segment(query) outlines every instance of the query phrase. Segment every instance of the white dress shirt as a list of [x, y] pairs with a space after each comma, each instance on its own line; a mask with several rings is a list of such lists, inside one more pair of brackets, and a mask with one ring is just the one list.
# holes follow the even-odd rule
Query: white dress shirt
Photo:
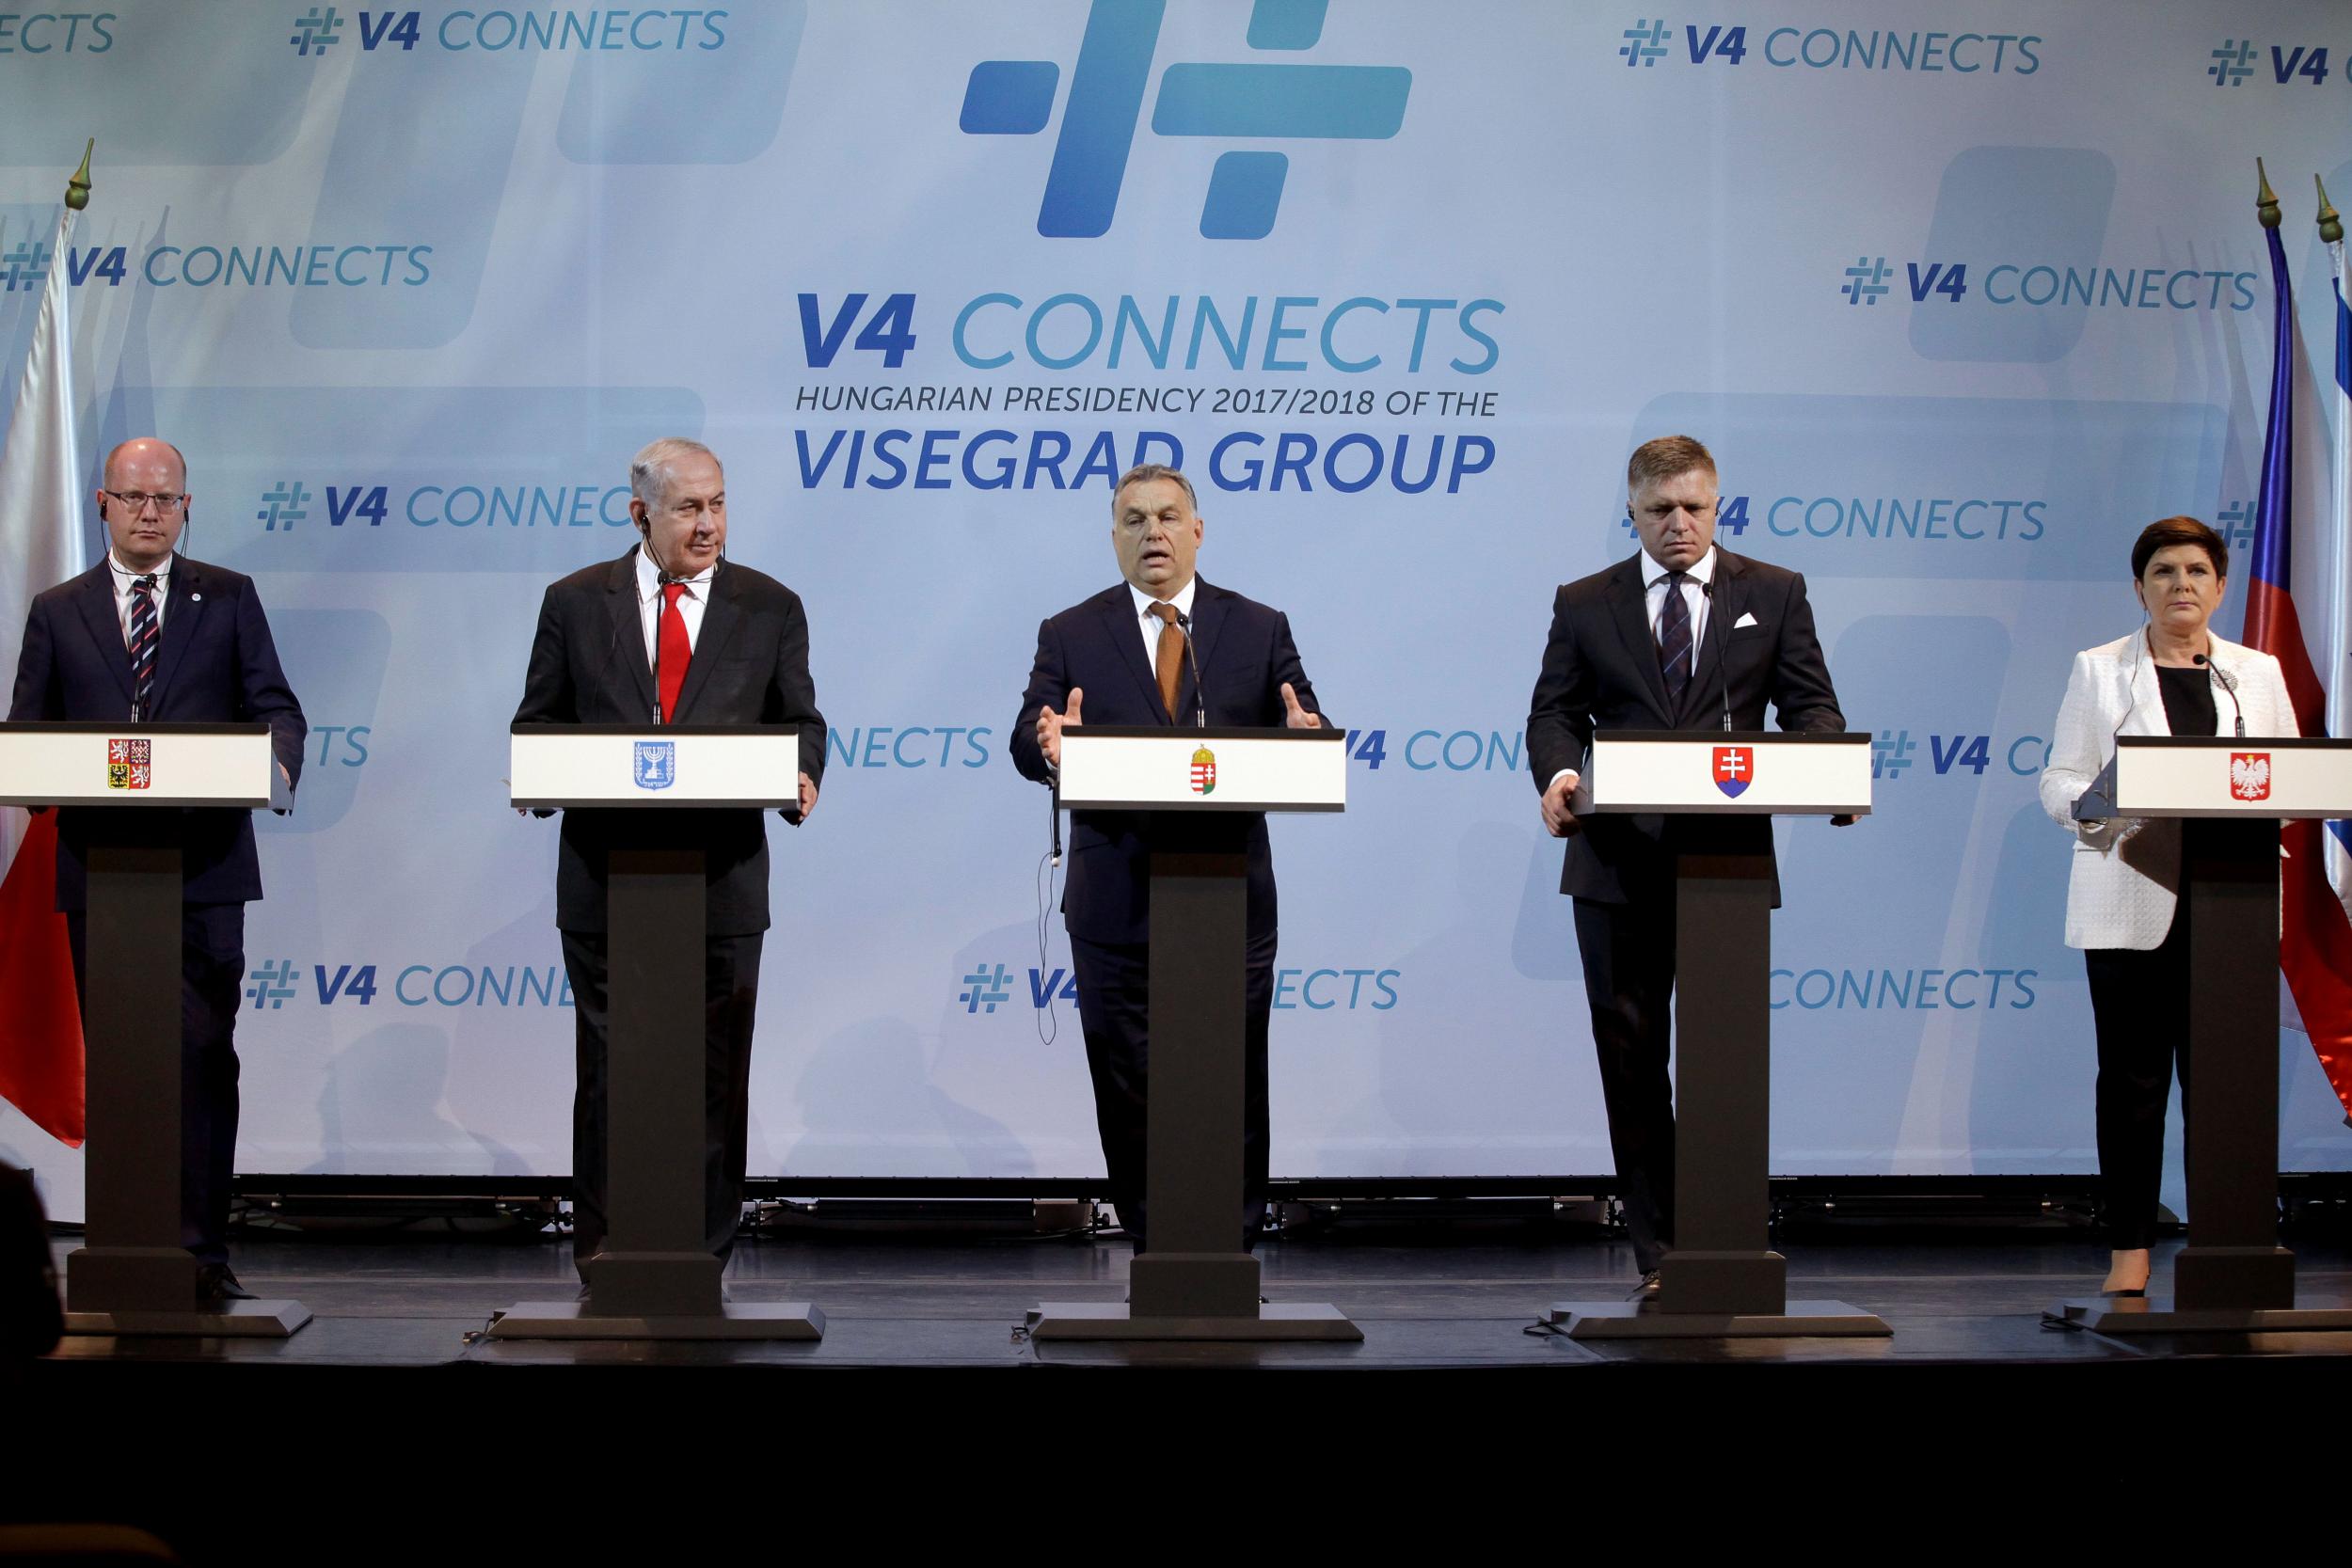
[[[1131, 583], [1129, 585], [1145, 647], [1146, 665], [1156, 673], [1156, 657], [1163, 623], [1151, 610], [1158, 601]], [[1189, 621], [1198, 584], [1197, 574], [1168, 602], [1173, 604], [1181, 616]]]
[[[129, 646], [131, 619], [135, 596], [133, 587], [137, 578], [148, 574], [134, 572], [109, 550], [108, 560], [119, 625], [122, 632], [126, 650]], [[168, 594], [168, 579], [173, 558], [168, 555], [153, 573], [155, 579], [152, 590], [155, 617], [159, 635]]]
[[[660, 581], [660, 572], [647, 550], [641, 546], [636, 558], [636, 580], [649, 668], [658, 667], [659, 625], [665, 598]], [[679, 595], [678, 606], [685, 628], [691, 653], [696, 645], [711, 583], [717, 563], [684, 580], [685, 592]]]
[[[1697, 677], [1699, 655], [1711, 605], [1706, 587], [1711, 583], [1718, 559], [1715, 547], [1711, 544], [1706, 553], [1687, 570], [1681, 589], [1689, 612], [1692, 638], [1690, 657], [1693, 680]], [[1645, 575], [1646, 619], [1655, 649], [1660, 620], [1663, 610], [1672, 571], [1644, 552], [1636, 558]], [[1575, 768], [1556, 771], [1547, 787], [1565, 777], [1580, 776]]]

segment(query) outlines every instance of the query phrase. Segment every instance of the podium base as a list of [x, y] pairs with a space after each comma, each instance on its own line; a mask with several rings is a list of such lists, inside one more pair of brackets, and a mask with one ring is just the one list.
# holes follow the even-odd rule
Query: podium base
[[1133, 1316], [1126, 1304], [1045, 1303], [1026, 1312], [1027, 1333], [1032, 1339], [1148, 1341], [1310, 1341], [1359, 1342], [1363, 1332], [1333, 1306], [1326, 1304], [1263, 1304], [1253, 1316]]
[[1891, 1336], [1892, 1330], [1878, 1315], [1836, 1300], [1789, 1300], [1783, 1313], [1664, 1312], [1653, 1302], [1556, 1303], [1548, 1312], [1547, 1322], [1563, 1326], [1571, 1338], [1702, 1338]]
[[589, 1301], [523, 1302], [496, 1314], [486, 1328], [488, 1338], [615, 1340], [820, 1340], [826, 1322], [821, 1310], [807, 1303], [760, 1304], [722, 1304], [715, 1315], [598, 1314]]
[[2108, 1336], [2197, 1333], [2259, 1333], [2352, 1330], [2352, 1307], [2226, 1307], [2179, 1308], [2170, 1297], [2138, 1298], [2096, 1298], [2066, 1300], [2043, 1311], [2042, 1320]]
[[217, 1309], [88, 1311], [69, 1309], [64, 1315], [66, 1334], [77, 1336], [234, 1338], [288, 1338], [311, 1321], [312, 1314], [298, 1302], [288, 1300], [233, 1300], [221, 1303]]

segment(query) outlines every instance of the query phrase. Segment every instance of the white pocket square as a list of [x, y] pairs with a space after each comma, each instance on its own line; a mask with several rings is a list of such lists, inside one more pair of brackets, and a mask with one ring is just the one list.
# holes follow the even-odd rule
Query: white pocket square
[[1735, 623], [1733, 630], [1758, 626], [1758, 623], [1752, 612], [1743, 612]]

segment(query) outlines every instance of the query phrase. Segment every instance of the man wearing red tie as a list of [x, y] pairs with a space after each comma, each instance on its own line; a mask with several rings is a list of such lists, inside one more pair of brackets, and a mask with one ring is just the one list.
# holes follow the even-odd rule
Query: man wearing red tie
[[[551, 584], [543, 600], [517, 723], [789, 725], [799, 730], [798, 809], [779, 813], [796, 825], [814, 813], [827, 737], [809, 671], [807, 621], [799, 596], [772, 578], [724, 559], [727, 520], [723, 470], [712, 451], [694, 440], [665, 437], [644, 448], [630, 463], [631, 514], [642, 539], [617, 561], [586, 568]], [[746, 1157], [748, 1073], [763, 934], [769, 924], [769, 861], [765, 824], [756, 809], [660, 812], [660, 831], [706, 852], [707, 1242], [715, 1257], [728, 1258], [739, 1218]], [[558, 864], [557, 920], [576, 1011], [577, 1080], [574, 1113], [575, 1262], [584, 1275], [606, 1233], [607, 1024], [606, 868], [615, 813], [565, 812]]]

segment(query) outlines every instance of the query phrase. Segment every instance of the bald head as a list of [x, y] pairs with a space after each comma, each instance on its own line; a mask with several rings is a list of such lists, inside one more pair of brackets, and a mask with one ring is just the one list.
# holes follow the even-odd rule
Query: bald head
[[123, 442], [108, 452], [103, 468], [103, 485], [97, 497], [100, 515], [107, 529], [112, 552], [121, 565], [137, 572], [152, 571], [169, 556], [187, 519], [186, 469], [184, 459], [177, 448], [156, 437], [140, 437]]

